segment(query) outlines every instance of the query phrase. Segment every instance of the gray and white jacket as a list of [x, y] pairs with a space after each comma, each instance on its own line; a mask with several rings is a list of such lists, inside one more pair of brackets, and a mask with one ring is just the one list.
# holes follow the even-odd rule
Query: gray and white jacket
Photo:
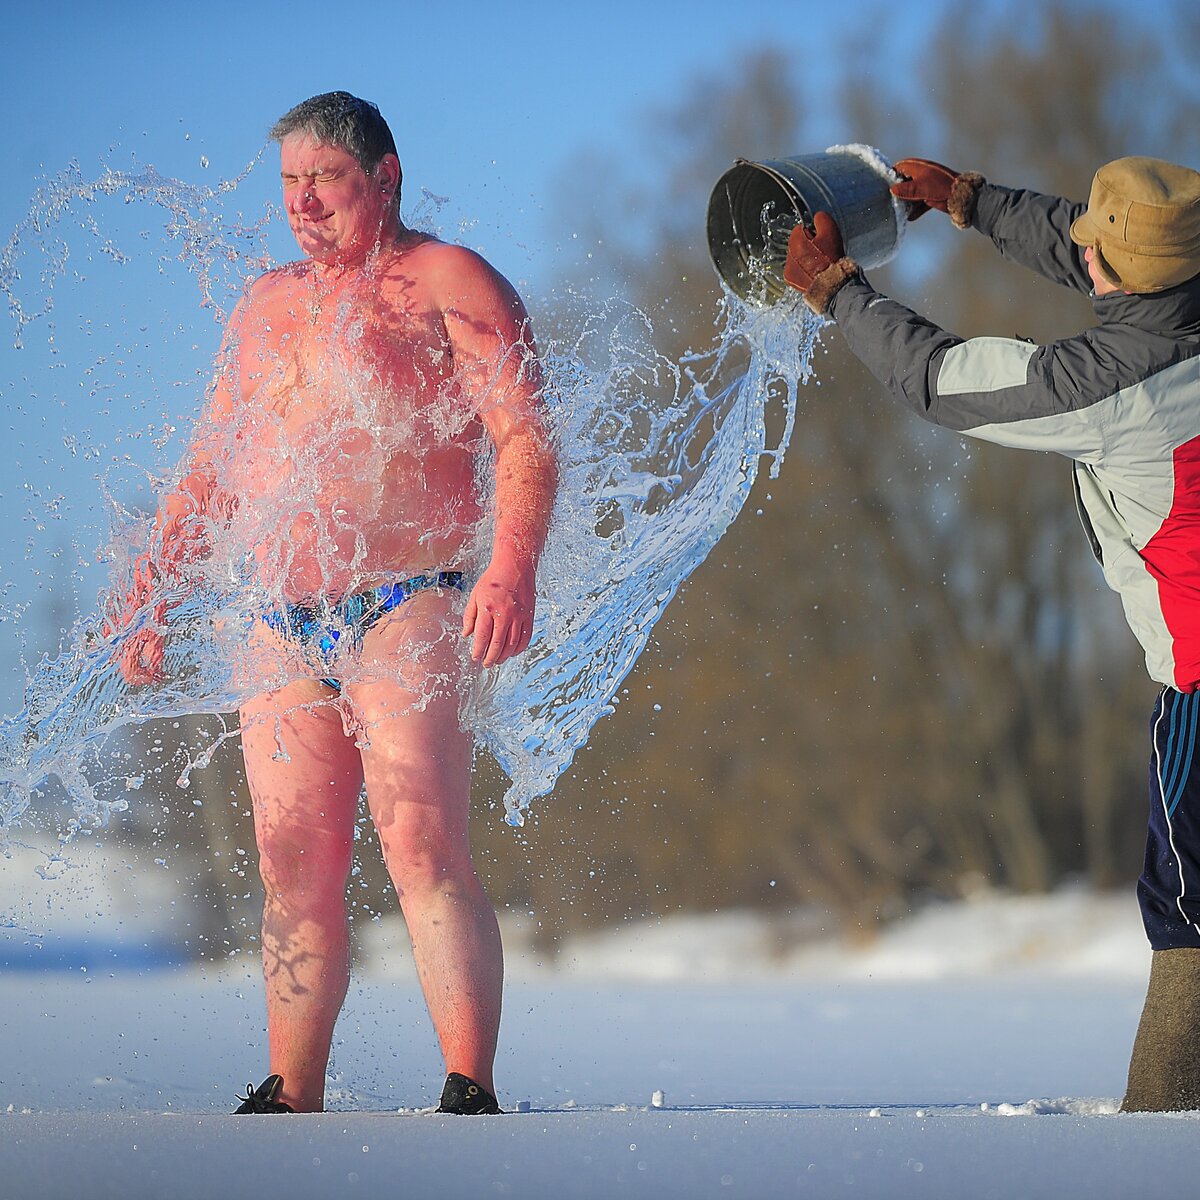
[[[1143, 647], [1151, 678], [1184, 692], [1200, 687], [1200, 276], [1165, 292], [1142, 295], [1114, 294], [1093, 298], [1098, 326], [1046, 346], [1004, 337], [958, 338], [877, 292], [859, 275], [839, 288], [828, 308], [851, 349], [887, 388], [932, 423], [1005, 446], [1056, 452], [1071, 459], [1080, 515], [1109, 585], [1120, 594], [1128, 623]], [[993, 241], [1003, 255], [1054, 282], [1090, 294], [1092, 288], [1082, 250], [1071, 242], [1067, 231], [1085, 205], [1031, 192], [982, 184], [971, 224]]]

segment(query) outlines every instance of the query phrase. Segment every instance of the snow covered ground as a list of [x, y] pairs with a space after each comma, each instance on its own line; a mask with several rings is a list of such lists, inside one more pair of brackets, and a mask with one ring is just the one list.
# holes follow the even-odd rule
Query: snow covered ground
[[[250, 961], [206, 972], [193, 967], [32, 970], [29, 960], [0, 971], [0, 1195], [7, 1198], [204, 1197], [437, 1195], [544, 1197], [1143, 1197], [1194, 1194], [1200, 1163], [1200, 1124], [1195, 1116], [1116, 1115], [1148, 964], [1132, 898], [1068, 891], [1036, 900], [990, 896], [926, 911], [859, 950], [813, 939], [806, 925], [731, 913], [623, 927], [568, 944], [553, 966], [537, 959], [510, 927], [510, 974], [497, 1075], [505, 1117], [466, 1119], [434, 1115], [441, 1070], [431, 1030], [394, 927], [380, 927], [339, 1026], [327, 1115], [233, 1119], [232, 1093], [265, 1073], [261, 986]], [[42, 948], [62, 968], [48, 933]]]

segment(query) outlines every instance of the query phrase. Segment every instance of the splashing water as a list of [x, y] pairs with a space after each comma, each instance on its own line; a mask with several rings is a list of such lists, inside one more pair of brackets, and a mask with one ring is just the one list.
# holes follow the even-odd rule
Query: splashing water
[[[502, 665], [483, 694], [474, 728], [513, 780], [505, 799], [507, 820], [518, 825], [531, 800], [548, 793], [600, 717], [611, 711], [612, 699], [648, 641], [654, 625], [682, 583], [704, 559], [742, 509], [765, 453], [776, 476], [793, 429], [798, 386], [811, 375], [811, 355], [823, 322], [797, 301], [752, 308], [728, 296], [717, 350], [678, 369], [647, 349], [635, 356], [639, 333], [649, 338], [649, 324], [637, 312], [588, 332], [606, 339], [611, 355], [606, 369], [588, 371], [575, 356], [550, 355], [550, 401], [558, 419], [562, 450], [562, 487], [555, 521], [539, 573], [542, 610], [535, 643], [524, 658]], [[765, 418], [766, 400], [782, 384], [785, 421], [779, 444], [768, 448]], [[671, 397], [663, 404], [646, 398], [647, 383], [671, 379]]]
[[[504, 805], [509, 824], [520, 825], [531, 802], [549, 792], [613, 700], [673, 595], [737, 517], [765, 455], [777, 474], [793, 428], [798, 388], [811, 374], [810, 359], [823, 322], [797, 301], [750, 308], [727, 296], [716, 350], [674, 365], [652, 350], [650, 321], [627, 304], [603, 304], [572, 337], [543, 347], [548, 420], [560, 459], [560, 491], [539, 572], [537, 625], [529, 652], [480, 677], [467, 699], [463, 721], [511, 777]], [[95, 614], [76, 622], [64, 652], [41, 661], [27, 681], [24, 708], [0, 724], [0, 831], [16, 824], [52, 777], [66, 787], [73, 813], [66, 832], [101, 823], [128, 806], [129, 779], [105, 761], [105, 746], [120, 728], [149, 720], [234, 710], [252, 691], [235, 677], [229, 630], [245, 629], [244, 611], [262, 608], [261, 586], [235, 539], [156, 598], [172, 604], [164, 683], [152, 688], [129, 688], [115, 664], [123, 645], [156, 618], [147, 605], [122, 632], [106, 632]], [[66, 244], [44, 250], [43, 303], [31, 306], [18, 293], [21, 238], [53, 228], [69, 210], [109, 197], [160, 206], [169, 214], [168, 235], [214, 307], [264, 267], [262, 221], [249, 225], [223, 220], [218, 204], [247, 174], [213, 188], [198, 188], [154, 174], [108, 172], [90, 183], [74, 170], [48, 184], [0, 258], [0, 279], [20, 341], [30, 326], [50, 311], [50, 288], [66, 267]], [[114, 505], [116, 574], [129, 570], [133, 554], [150, 537], [150, 522]], [[351, 424], [371, 430], [376, 448], [412, 433], [403, 422], [383, 430], [377, 402], [365, 385], [355, 394]], [[278, 494], [266, 515], [284, 526], [312, 494]], [[782, 403], [786, 419], [778, 445], [769, 447], [764, 409], [773, 395]], [[84, 226], [116, 262], [124, 255], [85, 210]], [[204, 764], [214, 745], [184, 771]]]
[[[260, 240], [269, 215], [250, 225], [225, 220], [218, 203], [247, 179], [256, 164], [254, 160], [237, 176], [209, 188], [162, 176], [151, 166], [137, 173], [107, 169], [94, 180], [86, 180], [76, 163], [45, 183], [35, 195], [29, 211], [0, 252], [0, 286], [15, 324], [14, 345], [21, 349], [26, 328], [52, 314], [55, 283], [65, 274], [71, 253], [69, 241], [51, 233], [73, 213], [104, 256], [127, 263], [129, 256], [105, 233], [86, 207], [105, 197], [121, 196], [125, 204], [147, 203], [162, 209], [169, 219], [164, 232], [178, 247], [178, 259], [194, 269], [204, 303], [211, 304], [227, 282], [227, 273], [267, 268]], [[21, 257], [33, 238], [42, 238], [39, 248], [45, 260], [33, 308], [21, 297]]]

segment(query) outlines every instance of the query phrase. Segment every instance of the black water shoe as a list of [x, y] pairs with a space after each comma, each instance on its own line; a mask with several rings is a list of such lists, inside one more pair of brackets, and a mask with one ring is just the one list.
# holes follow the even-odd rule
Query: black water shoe
[[244, 1098], [238, 1097], [242, 1102], [233, 1115], [265, 1113], [293, 1113], [294, 1111], [290, 1106], [276, 1099], [283, 1086], [283, 1077], [277, 1074], [272, 1074], [255, 1090], [251, 1084], [247, 1084], [247, 1094]]
[[456, 1072], [451, 1072], [447, 1077], [438, 1107], [436, 1112], [463, 1115], [495, 1115], [503, 1112], [494, 1096], [470, 1078]]

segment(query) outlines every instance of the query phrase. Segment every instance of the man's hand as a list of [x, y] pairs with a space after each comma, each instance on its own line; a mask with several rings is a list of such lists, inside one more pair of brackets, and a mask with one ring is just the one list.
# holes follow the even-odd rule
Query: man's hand
[[[165, 649], [164, 625], [167, 613], [167, 605], [160, 601], [147, 616], [145, 625], [126, 638], [113, 655], [127, 683], [136, 686], [160, 683], [164, 677], [162, 669]], [[148, 600], [146, 584], [151, 577], [145, 563], [140, 563], [135, 575], [135, 585], [122, 602], [110, 597], [108, 604], [109, 613], [101, 627], [103, 637], [111, 637], [128, 627]]]
[[799, 223], [791, 230], [784, 273], [786, 283], [801, 292], [807, 304], [817, 313], [823, 314], [837, 291], [857, 270], [856, 263], [844, 256], [842, 236], [832, 216], [825, 212], [816, 212], [813, 217], [812, 230]]
[[514, 555], [495, 555], [472, 590], [464, 612], [462, 633], [464, 637], [472, 637], [471, 658], [485, 666], [498, 665], [528, 648], [532, 633], [535, 599], [533, 566], [522, 566]]
[[966, 228], [970, 223], [979, 186], [984, 182], [983, 177], [975, 173], [960, 173], [940, 163], [920, 158], [906, 158], [894, 164], [895, 171], [905, 178], [891, 187], [892, 194], [909, 204], [908, 221], [916, 220], [932, 208], [948, 214], [957, 227]]
[[[127, 638], [112, 654], [128, 684], [137, 686], [161, 682], [164, 651], [164, 636], [161, 628], [166, 616], [166, 604], [158, 603], [145, 626]], [[104, 605], [106, 615], [100, 629], [102, 636], [111, 638], [130, 626], [154, 593], [155, 577], [148, 552], [135, 562], [131, 587], [125, 595], [110, 595]]]
[[156, 627], [148, 627], [138, 631], [127, 639], [122, 648], [119, 664], [123, 676], [129, 685], [138, 686], [161, 683], [164, 677], [162, 669], [165, 645], [163, 634]]
[[[208, 553], [208, 526], [204, 518], [227, 523], [238, 505], [236, 499], [218, 490], [211, 467], [202, 467], [186, 476], [177, 490], [164, 498], [157, 513], [150, 547], [135, 560], [127, 592], [110, 596], [105, 605], [106, 616], [100, 632], [107, 638], [130, 626], [144, 607], [160, 596], [169, 581], [178, 581], [182, 565]], [[162, 682], [164, 653], [164, 626], [170, 605], [158, 598], [144, 628], [127, 638], [114, 655], [127, 682], [135, 686]]]

